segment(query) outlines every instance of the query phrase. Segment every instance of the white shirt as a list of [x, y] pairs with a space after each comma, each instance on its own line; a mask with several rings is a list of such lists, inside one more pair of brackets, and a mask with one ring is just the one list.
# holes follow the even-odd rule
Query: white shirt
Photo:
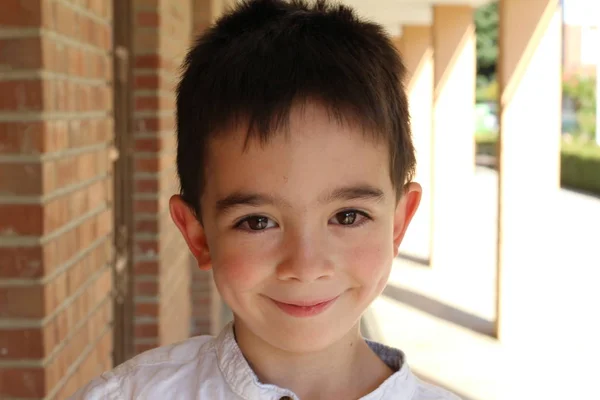
[[[74, 394], [69, 400], [127, 400], [134, 399], [157, 400], [175, 399], [182, 400], [293, 400], [299, 400], [297, 396], [289, 390], [269, 384], [260, 383], [241, 352], [234, 337], [232, 323], [229, 323], [217, 337], [207, 336], [194, 337], [179, 343], [150, 350], [135, 357], [109, 372], [104, 373]], [[395, 372], [375, 390], [360, 400], [461, 400], [455, 395], [421, 381], [412, 374], [401, 351], [373, 342], [367, 342], [371, 348]]]

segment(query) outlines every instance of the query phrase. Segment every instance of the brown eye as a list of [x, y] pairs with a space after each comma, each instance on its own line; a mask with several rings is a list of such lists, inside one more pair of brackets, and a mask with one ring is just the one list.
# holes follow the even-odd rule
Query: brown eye
[[246, 220], [248, 227], [252, 230], [262, 230], [266, 228], [267, 228], [269, 220], [267, 217], [259, 216], [254, 216], [256, 217], [251, 217]]
[[277, 223], [273, 220], [268, 217], [259, 215], [255, 215], [253, 216], [249, 216], [239, 221], [234, 228], [245, 231], [250, 232], [264, 231], [271, 228], [277, 227]]
[[372, 220], [372, 218], [365, 212], [353, 209], [346, 209], [348, 210], [341, 211], [337, 213], [330, 219], [328, 223], [334, 225], [341, 225], [349, 227], [357, 227]]
[[357, 216], [357, 212], [355, 211], [345, 211], [338, 213], [335, 217], [337, 222], [342, 225], [353, 225], [356, 220]]

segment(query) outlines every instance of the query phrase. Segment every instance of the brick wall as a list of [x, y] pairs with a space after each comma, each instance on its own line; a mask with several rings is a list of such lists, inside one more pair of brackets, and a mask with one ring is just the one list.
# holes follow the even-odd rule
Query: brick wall
[[582, 26], [565, 24], [563, 27], [563, 70], [565, 77], [569, 78], [574, 75], [594, 76], [596, 72], [596, 66], [582, 64], [582, 42], [583, 28]]
[[109, 205], [112, 191], [109, 150], [113, 132], [111, 74], [111, 10], [109, 1], [40, 0], [36, 1], [2, 0], [0, 16], [0, 179], [0, 398], [64, 398], [99, 372], [111, 367], [111, 283], [112, 213]]
[[580, 68], [581, 60], [581, 26], [565, 25], [563, 28], [563, 67], [566, 74], [576, 71]]
[[135, 347], [138, 352], [163, 344], [183, 339], [189, 336], [191, 308], [190, 291], [190, 253], [170, 217], [168, 206], [169, 197], [178, 191], [175, 164], [175, 100], [174, 89], [178, 78], [181, 61], [191, 43], [192, 16], [192, 0], [153, 1], [134, 0], [134, 90], [135, 183], [134, 204], [135, 234], [134, 239], [135, 301]]
[[[114, 140], [112, 46], [112, 0], [2, 0], [0, 19], [0, 197], [0, 398], [21, 399], [34, 398], [63, 399], [101, 372], [113, 367], [112, 299], [113, 223], [113, 175], [110, 149]], [[209, 333], [218, 328], [221, 304], [209, 274], [200, 273], [191, 278], [191, 256], [169, 216], [168, 198], [178, 190], [175, 172], [174, 91], [182, 59], [190, 44], [199, 9], [203, 18], [212, 13], [214, 0], [132, 0], [134, 16], [132, 69], [134, 162], [133, 183], [133, 254], [135, 318], [135, 348], [136, 352], [189, 337], [190, 333]]]

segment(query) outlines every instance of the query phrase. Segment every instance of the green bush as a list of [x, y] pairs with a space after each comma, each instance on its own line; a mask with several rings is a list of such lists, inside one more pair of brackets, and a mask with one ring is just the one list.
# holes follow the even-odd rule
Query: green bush
[[561, 184], [566, 187], [581, 190], [600, 195], [600, 148], [593, 142], [587, 143], [563, 143], [561, 151]]
[[[562, 186], [595, 194], [600, 195], [600, 147], [590, 140], [589, 142], [575, 142], [571, 143], [563, 142], [561, 148], [561, 182]], [[477, 154], [491, 155], [495, 156], [497, 151], [497, 136], [493, 135], [476, 135], [476, 148]]]

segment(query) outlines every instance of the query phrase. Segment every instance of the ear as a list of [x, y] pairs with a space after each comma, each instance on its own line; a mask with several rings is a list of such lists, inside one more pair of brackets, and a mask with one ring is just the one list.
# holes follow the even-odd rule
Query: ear
[[417, 183], [411, 182], [404, 187], [404, 192], [397, 204], [394, 219], [394, 229], [393, 236], [394, 256], [398, 255], [399, 248], [407, 229], [420, 203], [422, 192], [421, 186]]
[[171, 217], [183, 236], [189, 248], [196, 260], [201, 270], [211, 270], [211, 260], [205, 232], [203, 227], [190, 208], [179, 195], [175, 195], [170, 198], [169, 204]]

